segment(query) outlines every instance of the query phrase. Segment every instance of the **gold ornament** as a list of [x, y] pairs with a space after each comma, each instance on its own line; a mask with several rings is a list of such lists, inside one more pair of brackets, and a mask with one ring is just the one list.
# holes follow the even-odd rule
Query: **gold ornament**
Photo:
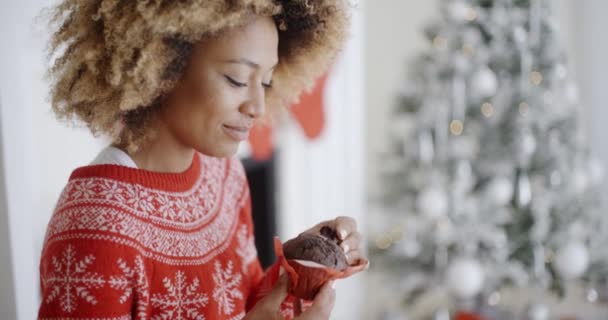
[[463, 122], [460, 120], [453, 120], [450, 124], [450, 131], [453, 135], [458, 136], [462, 134], [464, 127]]
[[481, 111], [484, 116], [488, 118], [492, 116], [493, 114], [493, 106], [491, 103], [487, 102], [483, 104], [481, 108]]

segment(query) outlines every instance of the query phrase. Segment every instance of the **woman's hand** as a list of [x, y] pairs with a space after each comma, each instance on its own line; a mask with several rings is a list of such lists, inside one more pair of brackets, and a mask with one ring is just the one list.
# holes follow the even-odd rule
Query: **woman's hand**
[[315, 297], [312, 306], [311, 306], [299, 316], [293, 320], [329, 320], [332, 311], [334, 306], [336, 295], [334, 287], [333, 289], [334, 281], [332, 280], [326, 283], [320, 290]]
[[[285, 319], [280, 314], [280, 306], [287, 296], [288, 282], [287, 274], [283, 273], [279, 278], [273, 289], [268, 295], [258, 302], [252, 310], [247, 314], [243, 320], [281, 320]], [[294, 320], [329, 320], [330, 315], [335, 303], [335, 291], [333, 287], [333, 280], [324, 285], [316, 296], [311, 306]]]
[[322, 227], [326, 226], [336, 231], [338, 239], [341, 241], [340, 245], [344, 251], [349, 265], [356, 263], [359, 259], [364, 258], [363, 251], [360, 246], [361, 244], [361, 235], [357, 229], [357, 223], [353, 218], [345, 216], [340, 216], [334, 219], [322, 222], [310, 229], [303, 232], [306, 233], [319, 234]]

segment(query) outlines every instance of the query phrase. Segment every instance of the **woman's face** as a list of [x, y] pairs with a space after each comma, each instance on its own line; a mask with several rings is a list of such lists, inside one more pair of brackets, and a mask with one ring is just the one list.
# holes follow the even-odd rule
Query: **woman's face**
[[214, 38], [201, 42], [194, 47], [190, 60], [182, 78], [173, 91], [168, 95], [160, 114], [161, 119], [167, 126], [171, 134], [182, 144], [209, 156], [228, 157], [236, 153], [239, 143], [247, 139], [254, 120], [261, 118], [265, 111], [265, 94], [271, 85], [272, 73], [278, 61], [278, 33], [274, 21], [269, 17], [254, 17], [245, 27], [229, 30]]

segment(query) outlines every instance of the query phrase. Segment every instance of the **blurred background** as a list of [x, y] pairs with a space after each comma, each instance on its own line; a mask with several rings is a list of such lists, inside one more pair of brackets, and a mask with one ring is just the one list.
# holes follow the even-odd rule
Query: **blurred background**
[[[269, 244], [274, 233], [286, 240], [318, 222], [341, 214], [356, 217], [371, 258], [370, 271], [339, 282], [334, 319], [531, 319], [608, 319], [608, 219], [604, 207], [608, 194], [604, 173], [608, 160], [607, 136], [604, 79], [608, 69], [608, 42], [602, 32], [608, 29], [608, 2], [601, 0], [448, 0], [418, 1], [396, 0], [354, 1], [351, 38], [333, 67], [269, 136], [256, 138], [239, 150], [251, 184], [258, 250], [265, 266], [274, 259]], [[50, 111], [44, 74], [47, 63], [44, 51], [49, 32], [38, 16], [41, 9], [55, 2], [48, 0], [1, 1], [0, 6], [0, 217], [0, 319], [34, 319], [39, 302], [38, 264], [45, 228], [58, 197], [73, 168], [89, 163], [108, 141], [92, 137], [86, 129], [58, 123]]]

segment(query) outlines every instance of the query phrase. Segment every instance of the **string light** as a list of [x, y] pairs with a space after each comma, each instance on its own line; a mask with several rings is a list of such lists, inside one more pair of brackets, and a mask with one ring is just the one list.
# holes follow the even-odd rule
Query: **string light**
[[481, 108], [481, 111], [484, 116], [488, 118], [492, 116], [494, 111], [493, 109], [493, 105], [490, 103], [486, 102], [485, 104], [484, 102]]
[[404, 229], [402, 226], [398, 226], [393, 229], [390, 232], [388, 236], [391, 240], [391, 242], [395, 242], [400, 240], [403, 238], [404, 234]]
[[594, 289], [590, 289], [587, 293], [587, 297], [586, 297], [588, 302], [593, 303], [597, 302], [598, 298], [599, 298], [599, 294], [598, 294], [597, 290]]
[[473, 8], [468, 8], [467, 11], [466, 16], [466, 20], [470, 21], [474, 21], [477, 17], [477, 11]]
[[491, 293], [488, 299], [488, 304], [491, 306], [495, 306], [499, 304], [501, 299], [501, 296], [499, 292], [495, 292]]
[[542, 83], [543, 77], [541, 73], [537, 71], [533, 71], [532, 73], [531, 71], [530, 78], [531, 82], [535, 85], [538, 86]]
[[461, 120], [453, 120], [450, 124], [450, 132], [454, 135], [458, 136], [462, 134], [464, 128], [463, 123]]
[[433, 40], [433, 45], [438, 49], [442, 50], [446, 48], [447, 46], [447, 39], [441, 36], [436, 36]]
[[380, 249], [384, 250], [389, 248], [392, 244], [390, 237], [384, 236], [380, 236], [382, 237], [378, 237], [375, 242], [377, 247]]

